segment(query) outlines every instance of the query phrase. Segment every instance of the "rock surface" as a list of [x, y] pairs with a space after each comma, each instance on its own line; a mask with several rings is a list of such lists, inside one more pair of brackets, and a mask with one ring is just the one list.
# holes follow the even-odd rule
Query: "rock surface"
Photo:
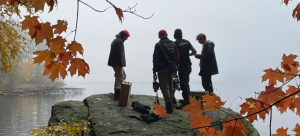
[[[87, 120], [88, 115], [89, 116], [93, 117], [91, 123], [93, 131], [92, 135], [103, 136], [107, 135], [112, 136], [165, 136], [195, 136], [199, 135], [200, 131], [189, 130], [191, 120], [187, 120], [187, 115], [190, 113], [184, 113], [183, 111], [174, 109], [173, 113], [165, 115], [162, 119], [152, 123], [148, 124], [141, 119], [141, 113], [132, 109], [131, 106], [132, 101], [138, 101], [141, 103], [150, 106], [153, 110], [153, 103], [155, 100], [155, 96], [138, 95], [134, 95], [130, 99], [128, 106], [118, 106], [118, 101], [113, 100], [113, 92], [108, 94], [104, 94], [94, 95], [90, 96], [83, 100], [83, 102], [79, 101], [67, 101], [58, 103], [52, 106], [51, 116], [48, 123], [49, 125], [52, 123], [58, 122], [63, 119], [67, 123], [73, 122], [72, 119], [73, 117], [75, 121]], [[212, 111], [208, 111], [203, 114], [209, 114], [209, 116], [213, 118], [213, 123], [216, 123], [226, 118], [230, 118], [230, 115], [226, 114], [222, 111], [218, 111], [215, 113]], [[246, 120], [243, 120], [244, 124], [247, 129], [247, 136], [259, 136], [259, 134], [255, 128]], [[231, 110], [232, 109], [222, 107], [221, 110], [225, 111], [230, 114], [240, 116], [239, 114]], [[164, 106], [164, 101], [160, 99], [160, 104]], [[221, 126], [217, 126], [214, 128], [220, 129], [223, 127]], [[175, 126], [179, 126], [181, 128], [173, 127]], [[169, 124], [175, 125], [173, 126], [167, 124]]]

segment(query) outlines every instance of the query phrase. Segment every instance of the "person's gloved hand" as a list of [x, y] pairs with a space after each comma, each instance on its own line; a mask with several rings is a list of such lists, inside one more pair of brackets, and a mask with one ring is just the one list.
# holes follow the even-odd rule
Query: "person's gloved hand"
[[201, 59], [201, 54], [200, 54], [193, 55], [196, 57], [194, 58]]

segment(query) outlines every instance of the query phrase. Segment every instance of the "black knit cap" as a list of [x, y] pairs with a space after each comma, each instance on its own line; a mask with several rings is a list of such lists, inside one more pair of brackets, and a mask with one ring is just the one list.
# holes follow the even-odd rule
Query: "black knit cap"
[[176, 29], [174, 33], [174, 38], [177, 39], [182, 38], [182, 30], [180, 29]]

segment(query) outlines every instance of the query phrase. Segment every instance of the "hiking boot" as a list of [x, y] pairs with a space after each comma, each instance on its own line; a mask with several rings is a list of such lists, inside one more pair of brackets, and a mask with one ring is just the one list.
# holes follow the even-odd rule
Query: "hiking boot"
[[181, 105], [175, 107], [175, 109], [180, 109], [180, 110], [187, 105], [191, 103], [187, 102], [184, 101]]
[[117, 89], [113, 92], [115, 92], [114, 95], [114, 100], [119, 100], [120, 90], [121, 89]]
[[173, 104], [170, 102], [169, 101], [166, 105], [166, 110], [168, 114], [171, 114], [173, 111]]

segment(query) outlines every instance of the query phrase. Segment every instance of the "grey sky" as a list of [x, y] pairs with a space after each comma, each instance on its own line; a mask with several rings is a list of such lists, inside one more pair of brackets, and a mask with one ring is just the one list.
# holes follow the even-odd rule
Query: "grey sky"
[[[134, 82], [152, 82], [152, 56], [155, 43], [159, 40], [157, 36], [159, 30], [164, 29], [168, 32], [169, 38], [174, 40], [173, 35], [175, 29], [178, 28], [182, 29], [184, 39], [188, 39], [199, 53], [201, 50], [201, 45], [195, 41], [196, 34], [205, 33], [208, 39], [214, 42], [216, 46], [215, 49], [220, 74], [213, 77], [213, 81], [218, 82], [238, 83], [241, 82], [252, 82], [256, 83], [261, 82], [262, 70], [269, 68], [275, 68], [280, 64], [283, 53], [290, 54], [298, 54], [300, 39], [299, 23], [292, 16], [292, 11], [299, 1], [291, 1], [289, 6], [281, 5], [281, 1], [261, 0], [242, 1], [238, 0], [218, 1], [217, 0], [183, 1], [176, 0], [170, 1], [141, 1], [133, 0], [119, 1], [115, 0], [111, 1], [120, 8], [125, 9], [138, 3], [136, 9], [138, 14], [147, 17], [155, 13], [152, 19], [146, 20], [140, 18], [132, 14], [124, 13], [124, 20], [122, 26], [113, 8], [103, 13], [95, 12], [80, 2], [78, 29], [76, 40], [84, 46], [84, 58], [90, 66], [90, 75], [86, 75], [85, 81], [82, 77], [75, 76], [71, 79], [69, 75], [65, 81], [69, 83], [113, 82], [114, 78], [112, 68], [107, 66], [107, 61], [109, 54], [111, 42], [119, 31], [126, 29], [132, 35], [125, 43], [125, 47], [127, 63], [125, 70], [128, 76], [126, 80]], [[74, 29], [76, 21], [76, 2], [64, 1], [59, 1], [58, 8], [54, 8], [54, 11], [48, 14], [47, 13], [40, 15], [43, 21], [51, 21], [53, 25], [58, 18], [67, 20], [70, 28]], [[193, 70], [191, 74], [191, 81], [200, 82], [198, 60], [191, 56]], [[103, 10], [111, 5], [104, 1], [84, 1], [99, 10]], [[68, 38], [69, 43], [73, 38], [72, 33]]]

